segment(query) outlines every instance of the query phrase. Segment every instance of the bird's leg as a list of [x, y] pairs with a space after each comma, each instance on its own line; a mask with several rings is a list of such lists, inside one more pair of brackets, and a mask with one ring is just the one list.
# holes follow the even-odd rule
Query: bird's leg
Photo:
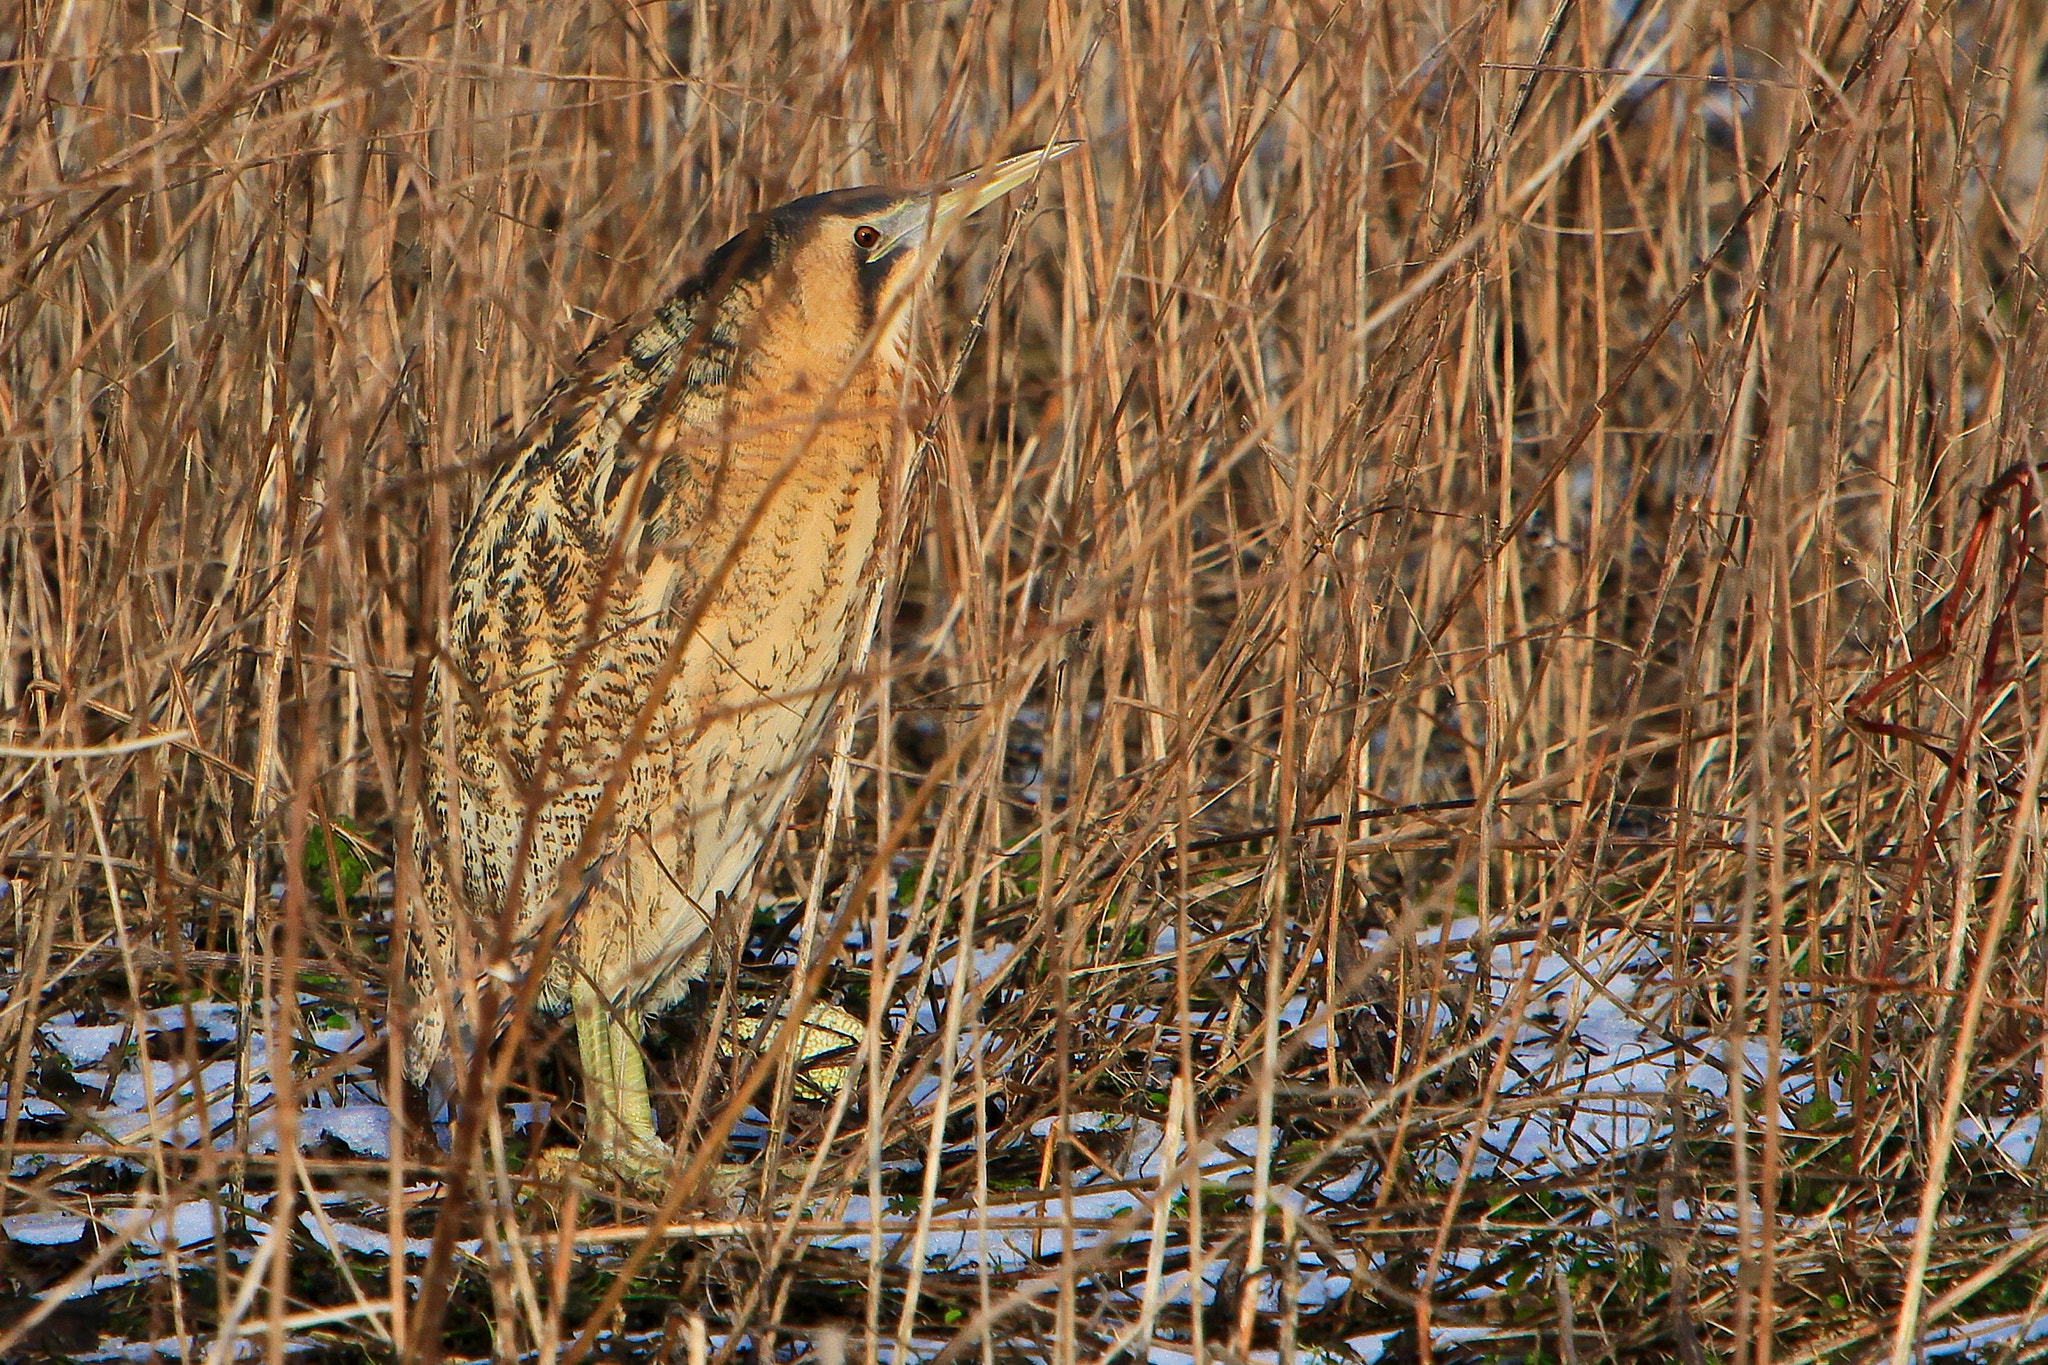
[[656, 1134], [637, 1029], [628, 1025], [588, 981], [580, 978], [572, 985], [572, 999], [579, 1052], [585, 1078], [586, 1158], [636, 1185], [656, 1183], [668, 1169], [672, 1154]]

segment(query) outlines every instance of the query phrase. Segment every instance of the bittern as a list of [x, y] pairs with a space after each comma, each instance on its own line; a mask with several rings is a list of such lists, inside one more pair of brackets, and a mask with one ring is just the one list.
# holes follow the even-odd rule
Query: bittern
[[411, 1012], [404, 1067], [416, 1083], [467, 1061], [496, 1022], [476, 1017], [480, 981], [535, 972], [539, 1006], [572, 1014], [585, 1081], [586, 1157], [635, 1182], [653, 1179], [672, 1158], [656, 1133], [639, 1043], [646, 1016], [676, 1001], [706, 969], [720, 908], [747, 885], [873, 621], [872, 588], [897, 557], [882, 541], [907, 353], [909, 302], [954, 227], [1078, 144], [1064, 143], [1017, 156], [933, 189], [863, 187], [810, 195], [762, 215], [723, 246], [643, 323], [599, 344], [552, 394], [485, 491], [453, 557], [447, 635], [427, 688], [418, 890], [407, 941]]

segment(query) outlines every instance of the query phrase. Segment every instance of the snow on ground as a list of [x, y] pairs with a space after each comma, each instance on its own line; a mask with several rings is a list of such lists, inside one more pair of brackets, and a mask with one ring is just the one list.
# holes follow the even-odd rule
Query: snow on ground
[[18, 1246], [56, 1246], [75, 1242], [85, 1235], [89, 1220], [81, 1215], [59, 1212], [41, 1212], [0, 1217], [0, 1233]]
[[[1731, 1067], [1755, 1088], [1773, 1063], [1758, 1043], [1731, 1053], [1723, 1037], [1697, 1027], [1673, 1031], [1671, 982], [1637, 937], [1614, 932], [1489, 940], [1476, 919], [1425, 930], [1416, 947], [1448, 952], [1450, 969], [1484, 985], [1484, 996], [1466, 1003], [1466, 1020], [1497, 1028], [1510, 1001], [1524, 1002], [1489, 1121], [1439, 1136], [1426, 1154], [1439, 1176], [1561, 1182], [1665, 1138], [1675, 1104], [1714, 1105], [1726, 1095]], [[926, 1272], [1029, 1272], [1067, 1251], [1150, 1239], [1156, 1199], [1186, 1200], [1173, 1175], [1192, 1156], [1205, 1191], [1245, 1199], [1261, 1152], [1272, 1162], [1275, 1202], [1308, 1217], [1372, 1200], [1377, 1168], [1359, 1159], [1292, 1167], [1278, 1135], [1243, 1122], [1170, 1147], [1163, 1117], [1090, 1110], [1065, 1116], [1065, 1130], [1106, 1153], [1108, 1168], [1077, 1171], [1069, 1192], [992, 1193], [986, 1206], [935, 1209], [922, 1232], [898, 1202], [878, 1211], [860, 1196], [805, 1211], [827, 1226], [814, 1243], [866, 1255], [875, 1245], [895, 1265], [921, 1255]], [[17, 1106], [24, 1119], [49, 1119], [70, 1110], [87, 1123], [80, 1144], [128, 1143], [275, 1150], [274, 1093], [265, 1031], [241, 1032], [232, 1004], [203, 1002], [148, 1011], [135, 1021], [83, 1023], [61, 1014], [41, 1024], [39, 1058], [69, 1071], [77, 1087], [64, 1107], [31, 1092]], [[167, 1273], [168, 1261], [227, 1236], [238, 1261], [271, 1229], [262, 1216], [269, 1197], [251, 1197], [225, 1221], [233, 1201], [185, 1200], [168, 1209], [87, 1194], [89, 1158], [23, 1155], [14, 1173], [39, 1189], [10, 1196], [0, 1232], [14, 1247], [51, 1252], [126, 1236], [127, 1248], [71, 1293], [84, 1297]], [[321, 1086], [303, 1086], [295, 1135], [301, 1149], [380, 1160], [389, 1156], [391, 1118], [369, 1068], [331, 1065], [365, 1040], [358, 1020], [309, 1038], [330, 1066]], [[385, 1208], [360, 1190], [299, 1203], [294, 1219], [307, 1240], [342, 1253], [384, 1258], [391, 1253]], [[1295, 1303], [1307, 1318], [1345, 1304], [1360, 1267], [1303, 1242], [1290, 1250], [1298, 1273]], [[1959, 1139], [2021, 1173], [2034, 1160], [2039, 1120], [1967, 1116]], [[1927, 1354], [1951, 1354], [2044, 1330], [2039, 1322], [1988, 1320], [1929, 1331]], [[1149, 1296], [1163, 1306], [1215, 1299], [1226, 1266], [1211, 1262], [1200, 1276], [1169, 1267]], [[1282, 1022], [1313, 1063], [1327, 1035], [1315, 1002], [1291, 1001]], [[1813, 1093], [1797, 1055], [1776, 1058], [1788, 1109]], [[972, 970], [985, 981], [1010, 965], [1015, 947], [994, 942], [971, 954]], [[963, 1068], [986, 1053], [989, 1040], [970, 1027], [959, 1039]], [[145, 1359], [147, 1344], [107, 1343], [92, 1360]], [[1348, 1339], [1353, 1359], [1376, 1360], [1392, 1336]], [[941, 1027], [927, 996], [909, 1025], [927, 1033]], [[950, 951], [931, 965], [941, 991], [961, 958]], [[1049, 1142], [1060, 1120], [1044, 1117], [1029, 1129], [1035, 1142]], [[144, 1054], [137, 1035], [182, 1034]], [[404, 1255], [424, 1258], [431, 1240], [409, 1237]], [[1118, 1292], [1136, 1305], [1147, 1288], [1126, 1281]], [[516, 1124], [544, 1120], [544, 1109], [522, 1106]], [[1279, 1308], [1277, 1278], [1263, 1285], [1268, 1310]], [[1475, 1268], [1479, 1259], [1454, 1252], [1445, 1266]], [[238, 1126], [234, 1109], [239, 1089], [251, 1108]], [[1469, 1329], [1444, 1329], [1438, 1344], [1450, 1345]], [[1493, 1034], [1473, 1054], [1490, 1065]], [[1712, 1221], [1718, 1213], [1698, 1207], [1687, 1216]], [[1445, 1006], [1439, 1027], [1460, 1022]]]

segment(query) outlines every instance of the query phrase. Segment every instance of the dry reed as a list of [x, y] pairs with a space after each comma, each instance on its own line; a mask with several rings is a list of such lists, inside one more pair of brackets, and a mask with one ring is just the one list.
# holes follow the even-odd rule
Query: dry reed
[[[1961, 1322], [2023, 1330], [2048, 1300], [2041, 1119], [2048, 953], [2037, 798], [2044, 747], [2037, 413], [2044, 410], [2042, 5], [2024, 2], [1080, 4], [178, 5], [78, 0], [0, 18], [0, 870], [0, 1060], [4, 1065], [0, 1358], [56, 1357], [126, 1338], [196, 1361], [248, 1344], [277, 1358], [1020, 1358], [1399, 1358], [1897, 1360]], [[816, 187], [937, 177], [1057, 135], [1088, 138], [1022, 215], [963, 239], [921, 322], [937, 398], [905, 421], [929, 432], [929, 527], [901, 580], [888, 639], [759, 887], [764, 905], [852, 928], [830, 992], [885, 1025], [842, 1105], [806, 1103], [781, 1076], [736, 1146], [716, 1143], [745, 1070], [680, 1025], [657, 1040], [678, 1126], [711, 1158], [752, 1163], [647, 1207], [535, 1191], [533, 1149], [574, 1134], [572, 1065], [520, 1057], [499, 1101], [549, 1100], [562, 1124], [517, 1130], [498, 1105], [481, 1152], [444, 1158], [395, 1119], [391, 1160], [303, 1135], [338, 1098], [379, 1092], [396, 832], [452, 540], [493, 454], [580, 352], [763, 206]], [[1602, 1091], [1580, 1039], [1618, 1018], [1668, 1083]], [[105, 1116], [142, 1055], [213, 1088], [153, 1091], [118, 1131]], [[343, 1223], [439, 1243], [399, 1281]], [[105, 1059], [68, 1057], [56, 1028], [109, 1028]], [[442, 1209], [438, 1180], [471, 1158], [474, 1207]], [[69, 1243], [15, 1234], [69, 1215], [90, 1220]], [[967, 1231], [1014, 1254], [952, 1256]]]

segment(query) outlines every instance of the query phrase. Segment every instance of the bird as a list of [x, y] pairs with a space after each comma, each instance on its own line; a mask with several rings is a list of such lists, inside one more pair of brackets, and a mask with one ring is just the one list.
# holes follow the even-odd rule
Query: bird
[[680, 1000], [717, 950], [722, 908], [746, 887], [874, 624], [873, 590], [897, 559], [883, 532], [909, 344], [909, 305], [955, 227], [1080, 144], [1058, 141], [931, 187], [864, 186], [809, 195], [757, 216], [663, 301], [596, 344], [549, 394], [484, 489], [450, 559], [448, 609], [426, 682], [414, 855], [417, 887], [406, 926], [404, 1073], [413, 1084], [450, 1083], [499, 1025], [481, 1015], [485, 979], [526, 985], [542, 1011], [571, 1014], [584, 1080], [584, 1160], [637, 1185], [656, 1182], [675, 1155], [656, 1132], [640, 1043], [648, 1016]]

